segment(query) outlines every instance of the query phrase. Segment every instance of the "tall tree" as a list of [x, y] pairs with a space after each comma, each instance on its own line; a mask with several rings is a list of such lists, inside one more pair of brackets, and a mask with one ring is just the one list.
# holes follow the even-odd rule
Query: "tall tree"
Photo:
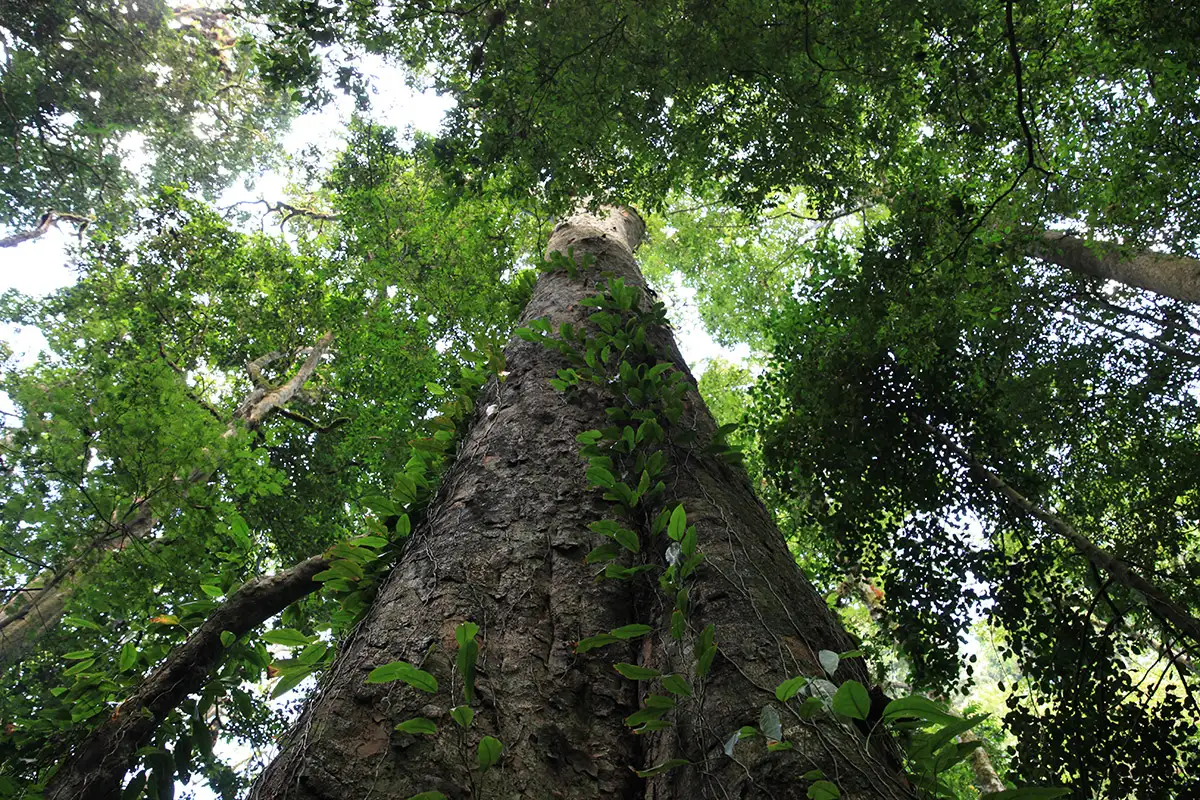
[[[526, 796], [591, 796], [717, 797], [758, 792], [799, 796], [803, 771], [822, 769], [847, 797], [903, 797], [909, 793], [881, 737], [872, 744], [852, 725], [805, 719], [778, 702], [773, 688], [796, 675], [822, 675], [821, 651], [848, 651], [850, 643], [795, 565], [744, 475], [714, 454], [676, 441], [715, 444], [716, 429], [666, 329], [655, 319], [633, 257], [644, 225], [633, 211], [578, 213], [556, 228], [548, 252], [571, 253], [583, 263], [543, 274], [523, 315], [525, 325], [563, 334], [557, 354], [530, 334], [509, 344], [505, 377], [485, 387], [478, 412], [428, 519], [331, 672], [330, 679], [255, 792], [261, 798], [341, 796], [374, 790], [396, 796], [514, 791]], [[740, 728], [758, 723], [768, 742], [787, 739], [792, 751], [750, 743], [728, 758]], [[455, 627], [467, 620], [479, 637], [477, 665], [453, 657], [466, 643]], [[471, 724], [452, 734], [452, 707], [476, 706]], [[587, 466], [577, 441], [612, 444]], [[612, 560], [623, 550], [634, 566], [590, 567], [589, 562]], [[866, 679], [849, 659], [836, 675]], [[440, 735], [410, 726], [415, 718], [444, 729]], [[486, 750], [494, 739], [504, 743], [500, 764]], [[640, 465], [629, 479], [620, 468], [621, 456]], [[589, 348], [585, 335], [619, 331]], [[577, 362], [561, 353], [562, 346], [587, 351]], [[463, 749], [478, 740], [479, 764]], [[608, 531], [623, 547], [603, 546]]]

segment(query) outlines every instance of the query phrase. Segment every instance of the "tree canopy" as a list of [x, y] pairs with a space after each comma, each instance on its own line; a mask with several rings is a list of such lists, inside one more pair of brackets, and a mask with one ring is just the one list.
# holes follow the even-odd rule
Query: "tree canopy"
[[[647, 212], [642, 267], [672, 312], [693, 308], [717, 343], [748, 348], [747, 363], [707, 363], [699, 386], [804, 570], [856, 634], [884, 691], [924, 693], [959, 715], [990, 711], [985, 749], [1011, 786], [1061, 787], [1075, 797], [1189, 797], [1200, 779], [1196, 660], [1200, 646], [1200, 424], [1195, 375], [1200, 359], [1200, 225], [1193, 188], [1200, 184], [1200, 16], [1146, 0], [878, 2], [633, 3], [622, 0], [486, 3], [258, 0], [222, 7], [32, 0], [0, 9], [0, 251], [7, 259], [59, 220], [77, 225], [76, 283], [43, 297], [3, 295], [3, 321], [40, 329], [49, 349], [5, 364], [0, 546], [0, 797], [31, 797], [196, 634], [255, 577], [323, 570], [279, 615], [211, 640], [212, 678], [155, 714], [149, 743], [129, 756], [126, 796], [169, 796], [176, 781], [233, 797], [246, 790], [306, 689], [326, 673], [437, 487], [486, 376], [505, 373], [502, 351], [529, 296], [554, 218], [578, 203], [625, 202]], [[285, 163], [279, 139], [292, 114], [315, 113], [339, 91], [353, 94], [359, 113], [324, 162], [293, 175], [288, 194], [265, 204], [277, 227], [213, 200], [236, 181]], [[383, 57], [407, 80], [455, 99], [438, 136], [406, 136], [372, 119], [364, 55]], [[976, 797], [965, 762], [922, 788], [932, 796]]]

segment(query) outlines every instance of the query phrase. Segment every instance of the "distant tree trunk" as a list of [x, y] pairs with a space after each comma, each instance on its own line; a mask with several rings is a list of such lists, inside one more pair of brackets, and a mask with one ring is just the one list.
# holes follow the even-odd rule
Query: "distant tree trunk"
[[[707, 557], [692, 592], [685, 649], [664, 633], [673, 603], [642, 581], [601, 580], [583, 556], [605, 540], [587, 527], [612, 511], [587, 482], [576, 435], [606, 426], [605, 398], [588, 390], [568, 401], [547, 383], [565, 364], [558, 354], [538, 344], [514, 338], [506, 350], [508, 376], [485, 387], [458, 457], [422, 525], [276, 758], [251, 794], [261, 800], [367, 797], [402, 798], [434, 790], [452, 798], [647, 798], [806, 797], [808, 770], [821, 769], [847, 799], [911, 797], [879, 730], [870, 740], [856, 727], [823, 715], [804, 721], [775, 700], [774, 687], [796, 674], [821, 675], [818, 651], [850, 649], [848, 638], [800, 571], [742, 470], [692, 449], [679, 451], [667, 482], [669, 498], [683, 501]], [[547, 249], [598, 259], [581, 280], [559, 269], [541, 276], [522, 319], [586, 325], [591, 308], [580, 305], [604, 270], [642, 286], [632, 254], [644, 232], [643, 222], [630, 210], [575, 215], [556, 229]], [[711, 622], [720, 648], [708, 677], [670, 716], [673, 728], [637, 736], [623, 723], [648, 687], [617, 674], [613, 662], [626, 662], [694, 678], [690, 641]], [[469, 736], [461, 738], [447, 711], [464, 702], [455, 668], [455, 627], [466, 619], [480, 625], [477, 714]], [[739, 744], [732, 759], [723, 746], [742, 725], [755, 725], [767, 704], [776, 706], [792, 751], [768, 752], [761, 737]], [[432, 695], [400, 683], [366, 684], [370, 669], [403, 659], [433, 674], [441, 685]], [[655, 634], [577, 655], [572, 646], [582, 638], [633, 623], [650, 624]], [[683, 422], [707, 442], [716, 427], [691, 382]], [[500, 763], [480, 777], [472, 744], [486, 733], [505, 744]], [[440, 732], [431, 736], [395, 732], [395, 725], [417, 716], [435, 720]], [[661, 355], [690, 377], [668, 330], [654, 332]], [[675, 757], [693, 764], [647, 779], [633, 773]], [[856, 659], [845, 660], [835, 678], [867, 680]]]
[[1188, 257], [1144, 251], [1125, 255], [1119, 246], [1099, 241], [1091, 241], [1059, 231], [1046, 230], [1034, 235], [1025, 246], [1028, 255], [1091, 277], [1115, 281], [1187, 302], [1200, 303], [1200, 260]]
[[[37, 638], [57, 625], [76, 589], [91, 569], [107, 555], [121, 552], [132, 543], [149, 541], [158, 525], [158, 520], [148, 500], [139, 498], [122, 516], [115, 513], [107, 522], [107, 529], [57, 569], [47, 571], [16, 592], [0, 608], [0, 667], [16, 662], [26, 655]], [[266, 383], [261, 374], [266, 364], [284, 357], [284, 353], [272, 352], [249, 363], [246, 368], [255, 387], [234, 413], [222, 436], [228, 439], [244, 429], [257, 429], [272, 413], [286, 413], [311, 425], [311, 419], [287, 412], [285, 407], [311, 377], [333, 341], [333, 333], [326, 333], [307, 352], [305, 360], [286, 382], [277, 386]], [[199, 470], [175, 480], [185, 485], [201, 484], [212, 477], [212, 471]]]
[[[894, 641], [893, 630], [887, 618], [887, 613], [883, 603], [883, 592], [855, 574], [848, 577], [838, 589], [841, 596], [848, 598], [856, 594], [867, 608], [870, 618], [884, 637]], [[968, 759], [975, 781], [976, 787], [984, 794], [1002, 792], [1008, 788], [999, 776], [986, 749], [981, 745], [969, 754]], [[965, 744], [982, 740], [970, 729], [957, 736], [958, 741]], [[954, 708], [952, 703], [946, 702], [947, 707], [956, 715], [963, 716], [962, 710]], [[944, 698], [930, 696], [934, 701], [945, 702]], [[901, 689], [907, 693], [912, 690], [906, 686]]]

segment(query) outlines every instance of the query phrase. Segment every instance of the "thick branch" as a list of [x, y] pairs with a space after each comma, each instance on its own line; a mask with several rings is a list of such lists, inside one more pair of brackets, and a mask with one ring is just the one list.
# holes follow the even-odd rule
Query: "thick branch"
[[1024, 249], [1028, 255], [1085, 275], [1106, 280], [1112, 280], [1186, 302], [1200, 303], [1200, 259], [1143, 251], [1127, 256], [1114, 244], [1098, 241], [1091, 241], [1059, 231], [1046, 230], [1032, 237]]
[[304, 363], [288, 381], [278, 387], [265, 392], [248, 404], [244, 404], [238, 411], [236, 416], [247, 424], [252, 429], [258, 427], [270, 413], [288, 403], [312, 375], [333, 340], [332, 331], [322, 336], [311, 349]]
[[52, 228], [57, 227], [58, 222], [63, 221], [71, 222], [77, 226], [77, 230], [80, 235], [92, 219], [85, 216], [66, 212], [50, 210], [44, 214], [36, 227], [24, 231], [20, 231], [8, 237], [0, 239], [0, 247], [14, 247], [27, 241], [38, 239], [44, 235]]
[[225, 648], [221, 640], [222, 633], [228, 631], [240, 637], [296, 601], [319, 589], [321, 584], [313, 581], [312, 577], [329, 567], [330, 561], [326, 556], [315, 556], [279, 574], [250, 581], [231, 596], [155, 670], [143, 680], [130, 697], [115, 710], [108, 719], [95, 729], [61, 766], [46, 790], [48, 800], [106, 799], [119, 797], [122, 779], [134, 763], [137, 750], [149, 743], [158, 725], [182, 700], [204, 686], [212, 669], [221, 661]]
[[922, 421], [921, 426], [939, 442], [968, 466], [988, 488], [1003, 497], [1022, 512], [1043, 522], [1062, 536], [1091, 564], [1119, 584], [1141, 595], [1147, 607], [1157, 616], [1175, 626], [1176, 630], [1200, 645], [1200, 621], [1168, 597], [1162, 589], [1138, 575], [1130, 565], [1099, 547], [1082, 535], [1067, 521], [1027, 499], [937, 428]]

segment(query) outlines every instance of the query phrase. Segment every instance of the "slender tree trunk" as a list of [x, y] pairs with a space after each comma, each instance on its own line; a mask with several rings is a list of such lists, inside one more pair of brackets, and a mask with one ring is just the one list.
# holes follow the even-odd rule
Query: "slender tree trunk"
[[[856, 593], [867, 608], [871, 621], [885, 638], [894, 641], [894, 636], [887, 620], [887, 613], [882, 601], [884, 593], [855, 574], [848, 577], [839, 588], [839, 592], [844, 598]], [[1002, 792], [1008, 788], [1000, 778], [986, 749], [981, 746], [969, 753], [968, 759], [975, 781], [976, 787], [984, 794]], [[968, 730], [956, 737], [958, 741], [965, 744], [982, 740], [973, 730]], [[955, 709], [952, 703], [946, 702], [947, 707], [956, 715], [963, 716], [961, 709]], [[907, 693], [912, 690], [908, 687], [901, 685], [900, 690]], [[944, 702], [944, 698], [930, 697], [934, 700]]]
[[1147, 290], [1160, 295], [1194, 303], [1200, 302], [1200, 260], [1189, 257], [1143, 251], [1129, 255], [1123, 254], [1119, 246], [1099, 241], [1090, 241], [1058, 231], [1046, 230], [1032, 237], [1026, 245], [1026, 254], [1081, 274], [1097, 278], [1115, 281]]
[[[819, 676], [818, 651], [850, 649], [846, 636], [799, 570], [742, 471], [695, 450], [680, 451], [667, 483], [670, 499], [683, 501], [707, 559], [697, 574], [685, 643], [712, 622], [720, 648], [707, 679], [670, 716], [672, 729], [634, 736], [622, 720], [637, 711], [647, 686], [621, 676], [612, 667], [620, 661], [694, 678], [694, 654], [663, 633], [576, 654], [573, 645], [585, 637], [639, 622], [663, 631], [673, 603], [637, 580], [597, 580], [598, 568], [583, 561], [589, 550], [606, 541], [587, 525], [613, 514], [588, 483], [576, 435], [606, 426], [606, 397], [586, 389], [567, 399], [547, 383], [565, 363], [543, 345], [514, 338], [506, 350], [508, 378], [487, 384], [455, 464], [408, 548], [253, 795], [261, 800], [367, 797], [402, 798], [435, 790], [451, 798], [611, 798], [806, 797], [805, 772], [820, 768], [847, 799], [908, 797], [907, 783], [877, 743], [888, 741], [879, 730], [869, 741], [858, 728], [824, 715], [804, 721], [774, 700], [775, 686], [796, 674]], [[522, 318], [585, 326], [592, 309], [579, 303], [591, 295], [602, 270], [641, 286], [633, 254], [645, 228], [634, 212], [613, 210], [574, 216], [555, 230], [548, 250], [596, 256], [595, 266], [575, 279], [560, 269], [541, 276]], [[466, 619], [480, 626], [477, 716], [465, 735], [448, 720], [449, 708], [465, 703], [455, 665], [455, 628]], [[757, 725], [762, 707], [775, 704], [792, 751], [768, 752], [761, 737], [739, 744], [732, 759], [723, 746], [742, 725]], [[401, 683], [365, 683], [370, 670], [401, 659], [435, 675], [440, 687], [431, 695]], [[710, 439], [715, 426], [691, 382], [682, 424]], [[474, 743], [487, 734], [504, 743], [502, 760], [485, 774], [474, 768]], [[393, 728], [418, 715], [436, 721], [439, 734], [413, 736]], [[678, 757], [692, 764], [646, 780], [633, 772]], [[688, 375], [668, 331], [658, 331], [659, 353]], [[866, 679], [861, 667], [848, 658], [836, 677]]]
[[[121, 552], [132, 543], [148, 541], [159, 524], [148, 498], [139, 499], [121, 518], [114, 513], [107, 530], [96, 538], [60, 568], [40, 575], [13, 595], [0, 609], [0, 668], [21, 659], [29, 650], [36, 638], [57, 625], [77, 587], [91, 569], [107, 555]], [[236, 410], [221, 438], [229, 439], [244, 428], [257, 429], [272, 413], [285, 411], [285, 407], [309, 380], [333, 341], [333, 333], [326, 333], [309, 349], [305, 360], [286, 382], [278, 386], [269, 385], [262, 378], [261, 371], [269, 362], [284, 357], [282, 353], [274, 352], [261, 357], [246, 366], [255, 388]], [[176, 482], [189, 486], [204, 483], [212, 477], [212, 470], [196, 470]]]
[[1187, 637], [1194, 643], [1200, 644], [1200, 621], [1185, 607], [1177, 603], [1159, 586], [1143, 578], [1134, 567], [1103, 549], [1081, 534], [1068, 521], [1030, 501], [947, 435], [928, 423], [919, 424], [950, 452], [959, 458], [984, 485], [1024, 513], [1043, 522], [1072, 545], [1081, 556], [1099, 572], [1106, 575], [1116, 583], [1141, 595], [1148, 609], [1162, 621], [1171, 625], [1177, 633]]

